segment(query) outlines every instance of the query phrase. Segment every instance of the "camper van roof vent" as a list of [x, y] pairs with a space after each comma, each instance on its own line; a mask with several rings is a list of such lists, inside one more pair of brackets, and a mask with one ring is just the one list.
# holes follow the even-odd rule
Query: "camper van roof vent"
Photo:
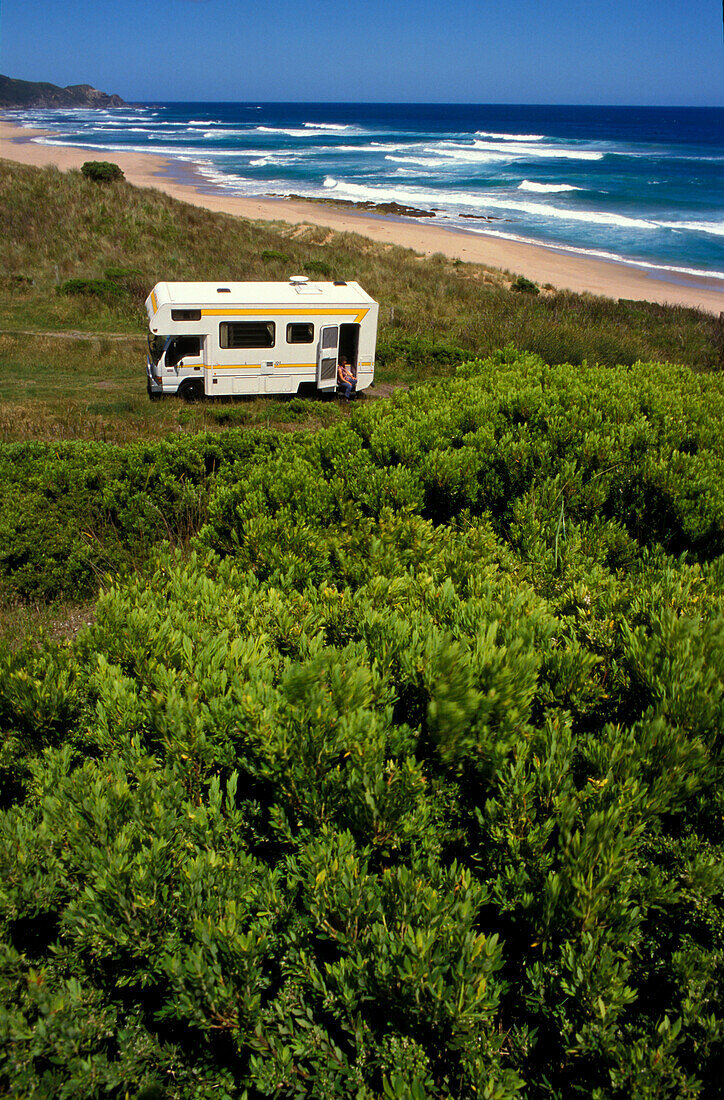
[[302, 286], [306, 285], [309, 281], [308, 276], [298, 275], [291, 276], [289, 281], [292, 286]]
[[220, 287], [216, 289], [218, 293], [230, 293], [230, 288], [226, 287]]

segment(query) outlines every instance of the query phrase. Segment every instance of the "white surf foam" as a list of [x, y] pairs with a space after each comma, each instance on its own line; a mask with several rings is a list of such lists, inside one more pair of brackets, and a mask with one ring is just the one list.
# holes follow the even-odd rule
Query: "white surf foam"
[[189, 157], [184, 159], [192, 166], [194, 170], [208, 182], [228, 194], [255, 197], [266, 196], [273, 185], [269, 180], [257, 181], [241, 176], [220, 171], [216, 165], [212, 162]]
[[605, 154], [601, 151], [567, 146], [553, 145], [537, 145], [528, 143], [475, 141], [473, 146], [490, 152], [499, 152], [517, 157], [532, 157], [546, 159], [568, 159], [590, 161], [602, 160]]
[[[305, 156], [305, 151], [304, 150], [294, 151], [274, 153], [267, 153], [263, 151], [257, 151], [257, 155], [248, 161], [249, 165], [254, 167], [275, 166], [280, 167], [292, 164], [301, 157]], [[249, 151], [244, 151], [242, 156], [245, 157], [249, 156]]]
[[248, 128], [242, 129], [230, 129], [220, 128], [213, 130], [207, 130], [203, 132], [203, 137], [213, 140], [222, 140], [228, 138], [248, 138], [251, 134], [258, 133], [258, 129], [252, 129]]
[[724, 271], [694, 268], [684, 266], [660, 264], [650, 261], [633, 259], [611, 251], [566, 245], [557, 242], [543, 241], [498, 229], [473, 227], [466, 223], [457, 227], [477, 235], [490, 236], [519, 243], [530, 244], [568, 254], [589, 256], [643, 269], [724, 281]]
[[458, 155], [416, 156], [410, 156], [391, 154], [387, 154], [384, 159], [390, 162], [428, 168], [438, 172], [444, 169], [451, 168], [458, 164], [481, 164], [497, 162], [506, 159], [493, 155], [489, 156], [478, 154]]
[[537, 141], [541, 141], [546, 140], [545, 135], [527, 134], [512, 134], [481, 131], [476, 131], [476, 137], [491, 138], [504, 141], [514, 141], [518, 142]]
[[481, 148], [468, 147], [442, 147], [428, 146], [425, 151], [437, 157], [438, 167], [444, 160], [449, 163], [470, 164], [503, 163], [508, 162], [513, 158], [507, 153]]
[[559, 193], [584, 190], [584, 189], [573, 185], [567, 184], [540, 183], [535, 181], [524, 180], [518, 185], [518, 190], [541, 193]]
[[327, 128], [311, 128], [311, 124], [306, 124], [302, 127], [290, 127], [288, 128], [278, 127], [259, 126], [248, 132], [278, 134], [282, 134], [292, 137], [301, 137], [308, 138], [316, 136], [329, 136], [330, 130]]
[[352, 183], [329, 176], [324, 181], [325, 190], [335, 190], [344, 197], [362, 201], [387, 202], [392, 201], [424, 207], [443, 207], [454, 210], [496, 210], [525, 213], [546, 220], [551, 219], [580, 222], [618, 228], [653, 230], [659, 229], [658, 223], [641, 218], [634, 218], [606, 211], [572, 210], [556, 207], [550, 204], [518, 200], [504, 196], [472, 192], [464, 193], [442, 189], [431, 189], [419, 187], [392, 187], [378, 188]]
[[658, 223], [660, 226], [674, 230], [693, 232], [702, 232], [718, 236], [724, 236], [724, 222], [720, 221], [663, 221]]
[[261, 133], [282, 134], [289, 136], [310, 136], [310, 131], [300, 128], [281, 128], [261, 125], [253, 128], [251, 132]]
[[[117, 152], [134, 152], [171, 157], [179, 160], [198, 159], [201, 150], [197, 147], [177, 145], [155, 145], [151, 147], [147, 145], [116, 144], [108, 142], [97, 142], [93, 143], [81, 141], [69, 137], [60, 139], [45, 137], [31, 138], [34, 143], [52, 146], [69, 146], [100, 151]], [[247, 154], [244, 150], [236, 149], [221, 149], [213, 151], [213, 158], [231, 158], [244, 159]], [[293, 152], [286, 155], [294, 155]]]
[[318, 123], [306, 122], [302, 124], [305, 128], [309, 128], [318, 130], [343, 131], [354, 129], [351, 125], [346, 124], [324, 123]]
[[356, 145], [350, 144], [331, 146], [321, 146], [319, 151], [325, 151], [329, 149], [346, 152], [363, 152], [377, 154], [384, 152], [411, 150], [422, 147], [423, 143], [384, 143], [372, 141], [368, 143]]

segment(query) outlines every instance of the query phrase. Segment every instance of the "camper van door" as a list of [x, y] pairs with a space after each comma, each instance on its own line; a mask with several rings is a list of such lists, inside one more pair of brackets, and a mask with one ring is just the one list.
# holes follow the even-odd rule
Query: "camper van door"
[[337, 380], [338, 349], [339, 339], [339, 326], [334, 325], [321, 327], [317, 358], [317, 388], [324, 390], [336, 388]]

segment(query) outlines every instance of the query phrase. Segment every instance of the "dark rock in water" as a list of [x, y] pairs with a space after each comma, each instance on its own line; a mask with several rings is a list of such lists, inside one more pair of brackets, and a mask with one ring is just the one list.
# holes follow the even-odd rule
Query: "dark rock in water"
[[413, 218], [434, 218], [437, 213], [433, 210], [425, 210], [400, 204], [394, 201], [390, 202], [377, 203], [372, 201], [356, 201], [331, 197], [311, 197], [298, 194], [282, 195], [269, 193], [269, 197], [278, 198], [287, 198], [291, 200], [309, 202], [339, 207], [351, 208], [365, 211], [375, 214]]
[[463, 219], [491, 221], [504, 220], [494, 216], [490, 216], [470, 214], [462, 214], [459, 216]]
[[126, 107], [125, 101], [118, 95], [109, 95], [86, 84], [75, 85], [62, 88], [51, 83], [22, 81], [0, 75], [0, 108], [5, 109], [86, 107], [95, 108]]
[[394, 216], [424, 218], [433, 218], [436, 216], [434, 211], [420, 209], [400, 204], [394, 201], [393, 202], [383, 203], [366, 202], [355, 204], [360, 207], [374, 213], [385, 214], [390, 214]]

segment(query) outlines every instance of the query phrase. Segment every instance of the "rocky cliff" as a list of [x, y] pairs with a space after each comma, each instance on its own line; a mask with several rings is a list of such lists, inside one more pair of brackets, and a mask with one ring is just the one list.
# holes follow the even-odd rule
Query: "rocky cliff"
[[123, 99], [117, 95], [109, 95], [94, 88], [87, 84], [74, 85], [63, 88], [47, 82], [32, 82], [13, 79], [0, 74], [0, 109], [89, 107], [94, 108], [122, 107], [126, 105]]

